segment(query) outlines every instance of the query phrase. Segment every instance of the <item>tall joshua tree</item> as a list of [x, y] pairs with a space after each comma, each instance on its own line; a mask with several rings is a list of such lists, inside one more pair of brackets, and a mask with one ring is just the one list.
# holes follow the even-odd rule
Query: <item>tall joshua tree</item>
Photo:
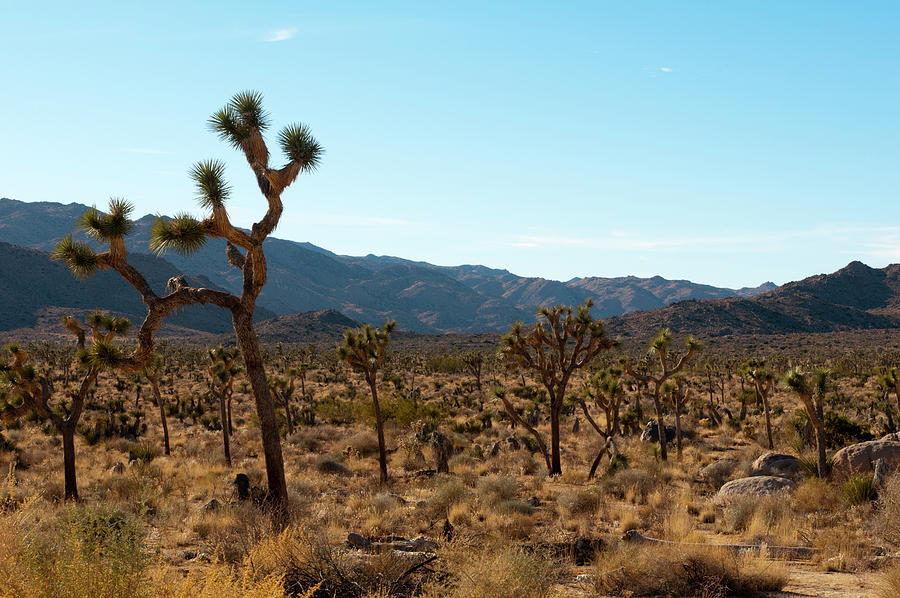
[[900, 370], [894, 366], [886, 369], [879, 375], [878, 382], [881, 386], [894, 392], [897, 402], [898, 410], [900, 410]]
[[755, 390], [763, 405], [766, 426], [768, 449], [773, 450], [774, 446], [769, 399], [775, 387], [776, 375], [766, 366], [766, 360], [761, 358], [751, 358], [742, 366], [741, 373], [753, 382]]
[[[602, 437], [604, 442], [597, 456], [591, 466], [588, 478], [593, 478], [604, 454], [610, 451], [611, 457], [618, 453], [614, 440], [615, 435], [620, 434], [619, 414], [625, 391], [624, 385], [621, 380], [622, 370], [618, 368], [609, 368], [593, 375], [584, 385], [582, 395], [577, 395], [573, 398], [580, 406], [587, 420], [597, 433]], [[591, 414], [586, 401], [591, 401], [604, 412], [605, 419], [605, 426], [601, 428]]]
[[823, 478], [827, 476], [826, 439], [824, 424], [824, 397], [830, 387], [828, 370], [818, 369], [806, 374], [800, 367], [794, 367], [788, 371], [785, 377], [785, 383], [800, 399], [807, 413], [808, 418], [814, 429], [817, 453], [817, 469], [819, 477]]
[[270, 124], [260, 93], [249, 91], [237, 94], [209, 119], [210, 127], [224, 140], [243, 153], [266, 202], [266, 213], [248, 232], [232, 225], [226, 206], [231, 190], [224, 177], [224, 163], [213, 160], [197, 163], [190, 172], [197, 189], [197, 199], [208, 215], [199, 219], [183, 213], [170, 220], [158, 219], [151, 230], [151, 248], [160, 253], [171, 249], [187, 255], [204, 246], [208, 239], [225, 239], [228, 263], [243, 273], [243, 283], [240, 295], [210, 289], [190, 287], [183, 278], [172, 278], [166, 295], [160, 296], [154, 291], [141, 273], [128, 263], [124, 238], [134, 228], [130, 218], [133, 206], [124, 200], [112, 199], [107, 215], [91, 208], [79, 222], [91, 237], [109, 245], [107, 251], [98, 254], [88, 245], [67, 236], [55, 247], [54, 257], [65, 262], [76, 276], [86, 277], [101, 269], [114, 269], [140, 293], [147, 308], [147, 315], [137, 334], [137, 346], [125, 365], [136, 372], [147, 364], [153, 354], [154, 334], [165, 318], [181, 307], [197, 303], [210, 303], [229, 311], [256, 405], [266, 466], [269, 499], [276, 511], [284, 514], [287, 506], [287, 493], [282, 452], [274, 406], [253, 324], [253, 316], [257, 299], [266, 281], [267, 267], [262, 245], [278, 224], [283, 211], [282, 194], [301, 173], [315, 170], [324, 151], [305, 124], [291, 124], [281, 129], [277, 140], [288, 161], [282, 168], [270, 168], [268, 147], [263, 137]]
[[[522, 371], [529, 370], [537, 374], [549, 397], [551, 433], [549, 475], [561, 475], [560, 440], [560, 415], [564, 402], [566, 389], [573, 375], [593, 361], [600, 354], [617, 346], [617, 342], [608, 338], [601, 320], [595, 318], [589, 313], [594, 301], [587, 299], [584, 304], [574, 308], [566, 306], [543, 307], [538, 311], [539, 321], [527, 330], [521, 322], [514, 323], [509, 332], [501, 338], [499, 353], [509, 367]], [[539, 445], [546, 444], [534, 428], [527, 428], [538, 441]], [[509, 402], [504, 399], [503, 404], [510, 416], [516, 418]]]
[[[648, 355], [654, 357], [658, 364], [656, 371], [649, 370], [643, 371], [637, 371], [627, 359], [623, 363], [625, 371], [648, 389], [650, 395], [653, 400], [657, 418], [657, 427], [660, 449], [660, 456], [663, 461], [667, 461], [666, 436], [663, 415], [662, 395], [666, 381], [682, 371], [702, 347], [701, 343], [692, 337], [687, 338], [685, 344], [686, 350], [679, 354], [669, 350], [673, 337], [670, 329], [664, 327], [650, 343]], [[653, 364], [651, 359], [647, 365]]]
[[80, 384], [65, 398], [56, 394], [50, 381], [46, 376], [38, 374], [30, 359], [28, 352], [15, 344], [9, 345], [4, 349], [11, 361], [0, 360], [0, 374], [8, 389], [5, 400], [0, 403], [0, 416], [6, 423], [10, 423], [31, 412], [51, 422], [63, 439], [65, 494], [67, 500], [78, 500], [74, 437], [88, 395], [96, 383], [99, 373], [105, 369], [114, 369], [121, 365], [123, 357], [119, 349], [113, 342], [114, 336], [126, 334], [131, 322], [124, 318], [107, 316], [95, 311], [87, 317], [86, 322], [91, 333], [89, 348], [85, 347], [85, 329], [72, 316], [64, 316], [63, 322], [67, 329], [78, 337], [79, 350], [76, 356], [76, 367], [83, 372]]
[[223, 433], [223, 442], [226, 464], [231, 467], [230, 433], [228, 411], [227, 405], [230, 401], [233, 393], [233, 385], [236, 378], [242, 371], [236, 362], [240, 354], [237, 348], [226, 348], [219, 346], [218, 348], [208, 351], [209, 366], [208, 368], [210, 393], [219, 405], [221, 426]]
[[375, 328], [368, 324], [359, 330], [346, 330], [343, 343], [338, 347], [338, 357], [354, 370], [363, 374], [371, 392], [376, 420], [376, 427], [379, 449], [380, 482], [384, 483], [388, 481], [386, 450], [385, 445], [382, 416], [377, 391], [377, 372], [383, 365], [390, 337], [397, 325], [395, 321], [388, 321], [380, 328]]

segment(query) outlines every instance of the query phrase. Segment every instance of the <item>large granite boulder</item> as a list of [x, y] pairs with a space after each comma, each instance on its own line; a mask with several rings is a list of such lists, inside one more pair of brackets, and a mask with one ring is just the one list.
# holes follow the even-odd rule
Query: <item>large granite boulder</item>
[[796, 478], [801, 472], [799, 459], [792, 455], [767, 452], [760, 456], [752, 463], [749, 473], [752, 476], [774, 476], [786, 478]]
[[888, 471], [894, 471], [900, 469], [900, 442], [896, 441], [875, 440], [863, 442], [848, 446], [835, 453], [832, 464], [832, 475], [834, 479], [841, 480], [856, 474], [874, 474], [874, 463], [880, 458]]
[[888, 434], [878, 440], [885, 441], [889, 441], [900, 442], [900, 432], [894, 432], [896, 433], [892, 433]]
[[[650, 420], [645, 426], [640, 436], [640, 441], [646, 443], [652, 443], [659, 442], [659, 437], [657, 421], [655, 420]], [[666, 442], [670, 443], [674, 442], [676, 435], [676, 430], [674, 426], [664, 425]]]
[[744, 498], [758, 498], [793, 491], [796, 486], [795, 482], [789, 479], [775, 476], [754, 476], [733, 480], [723, 485], [713, 499], [719, 504], [724, 504]]

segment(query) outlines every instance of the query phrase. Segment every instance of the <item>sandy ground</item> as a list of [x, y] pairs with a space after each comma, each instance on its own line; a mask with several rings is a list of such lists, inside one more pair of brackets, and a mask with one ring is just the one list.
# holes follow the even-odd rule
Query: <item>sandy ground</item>
[[823, 572], [804, 567], [791, 567], [791, 580], [783, 592], [777, 593], [772, 596], [797, 598], [804, 597], [829, 598], [873, 598], [876, 594], [875, 575], [868, 573], [849, 573]]

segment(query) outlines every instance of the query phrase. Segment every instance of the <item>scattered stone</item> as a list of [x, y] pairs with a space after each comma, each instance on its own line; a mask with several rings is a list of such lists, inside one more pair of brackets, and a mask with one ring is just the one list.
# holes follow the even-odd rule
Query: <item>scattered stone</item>
[[725, 483], [739, 463], [736, 459], [724, 458], [713, 462], [701, 468], [698, 473], [698, 476], [701, 481], [708, 482], [720, 486]]
[[[640, 436], [640, 441], [646, 443], [652, 443], [659, 442], [658, 424], [656, 420], [651, 420], [646, 425]], [[668, 443], [672, 443], [675, 439], [676, 431], [674, 426], [664, 425], [666, 441]]]
[[347, 539], [347, 544], [354, 548], [363, 549], [367, 549], [371, 548], [372, 542], [360, 534], [353, 532], [349, 532]]
[[126, 469], [125, 464], [120, 461], [113, 465], [109, 470], [111, 474], [115, 474], [120, 475], [124, 473]]
[[267, 495], [266, 491], [256, 486], [251, 486], [249, 476], [244, 473], [238, 473], [233, 482], [238, 494], [238, 501], [250, 501], [260, 506], [265, 500]]
[[593, 585], [595, 584], [595, 576], [591, 574], [580, 574], [575, 576], [574, 582], [578, 584]]
[[222, 505], [217, 499], [213, 498], [208, 502], [204, 505], [203, 510], [207, 512], [216, 511], [220, 509]]
[[793, 491], [796, 486], [795, 482], [789, 479], [775, 476], [754, 476], [730, 481], [723, 485], [714, 497], [715, 503], [726, 504], [733, 500], [746, 497], [753, 498], [772, 495], [777, 493]]
[[183, 560], [194, 560], [197, 556], [197, 551], [193, 550], [186, 549], [181, 551], [180, 555]]
[[890, 433], [879, 439], [881, 441], [896, 442], [900, 442], [900, 432], [896, 432], [894, 433]]
[[508, 443], [511, 450], [520, 450], [521, 446], [519, 441], [517, 437], [513, 435], [506, 439], [507, 444]]
[[540, 506], [541, 502], [538, 497], [532, 497], [528, 498], [525, 502], [531, 506], [536, 507]]
[[835, 453], [832, 464], [832, 476], [837, 480], [841, 480], [855, 474], [863, 474], [870, 475], [874, 473], [874, 463], [880, 458], [888, 471], [894, 471], [900, 468], [900, 442], [878, 440], [863, 442], [848, 446]]
[[407, 500], [401, 496], [393, 493], [389, 493], [386, 495], [397, 501], [400, 505], [404, 506], [408, 504]]
[[208, 563], [212, 562], [212, 558], [206, 553], [201, 552], [196, 556], [196, 560], [199, 562]]
[[788, 478], [794, 478], [801, 473], [800, 463], [798, 458], [792, 455], [767, 452], [760, 456], [752, 463], [749, 474], [752, 476], [774, 476]]

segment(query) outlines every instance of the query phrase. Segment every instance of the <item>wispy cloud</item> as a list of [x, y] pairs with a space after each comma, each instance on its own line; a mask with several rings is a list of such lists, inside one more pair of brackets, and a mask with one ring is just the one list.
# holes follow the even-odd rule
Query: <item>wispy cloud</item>
[[140, 148], [130, 147], [128, 148], [120, 148], [121, 151], [129, 153], [150, 154], [163, 154], [168, 153], [162, 150], [147, 148]]
[[268, 42], [278, 42], [291, 39], [298, 31], [296, 27], [288, 28], [277, 29], [270, 32], [263, 38], [263, 41]]
[[860, 254], [900, 259], [900, 227], [868, 226], [822, 226], [805, 230], [739, 233], [728, 235], [701, 235], [674, 237], [645, 237], [620, 230], [613, 230], [595, 237], [566, 236], [549, 234], [520, 236], [509, 241], [506, 245], [516, 247], [547, 248], [563, 248], [567, 247], [613, 251], [680, 252], [730, 253], [737, 252], [764, 253], [783, 250], [792, 243], [803, 242], [815, 242], [842, 243], [855, 252]]
[[673, 72], [673, 68], [669, 67], [660, 67], [660, 71], [667, 73]]

